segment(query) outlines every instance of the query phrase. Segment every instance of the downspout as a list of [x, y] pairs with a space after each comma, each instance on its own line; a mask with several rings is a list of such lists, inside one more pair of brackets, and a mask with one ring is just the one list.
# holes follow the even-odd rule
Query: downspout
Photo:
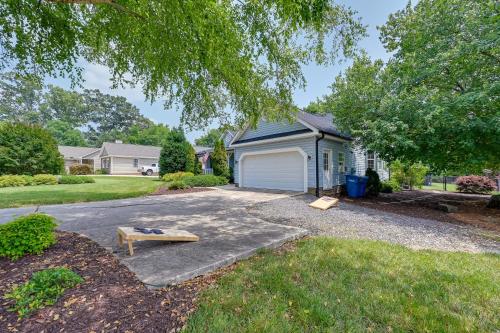
[[316, 186], [315, 193], [316, 197], [319, 197], [319, 156], [318, 158], [319, 153], [318, 144], [320, 140], [324, 139], [325, 134], [323, 133], [325, 132], [321, 132], [321, 137], [316, 137], [315, 146], [316, 164]]

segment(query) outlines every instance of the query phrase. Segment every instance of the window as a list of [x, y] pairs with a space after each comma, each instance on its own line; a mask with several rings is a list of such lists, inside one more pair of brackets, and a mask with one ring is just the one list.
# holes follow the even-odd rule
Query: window
[[338, 161], [338, 172], [341, 173], [345, 173], [345, 156], [343, 152], [339, 152]]
[[323, 165], [324, 171], [328, 171], [330, 170], [329, 165], [329, 154], [328, 152], [324, 152], [323, 155]]
[[134, 167], [138, 167], [139, 161], [138, 159], [134, 159], [133, 161], [133, 165]]
[[101, 161], [101, 169], [110, 169], [111, 163], [111, 159], [109, 158], [102, 158]]
[[372, 168], [370, 169], [375, 170], [375, 156], [374, 152], [370, 151], [368, 151], [367, 154], [367, 168]]
[[156, 167], [156, 163], [154, 163], [153, 162], [152, 167]]
[[383, 162], [379, 157], [377, 160], [377, 170], [383, 170]]

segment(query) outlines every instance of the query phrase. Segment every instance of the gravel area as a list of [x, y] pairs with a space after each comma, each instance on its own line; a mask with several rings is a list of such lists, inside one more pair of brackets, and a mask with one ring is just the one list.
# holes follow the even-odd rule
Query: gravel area
[[252, 215], [271, 222], [301, 227], [307, 229], [313, 234], [349, 238], [380, 240], [404, 245], [416, 249], [430, 249], [452, 251], [479, 252], [489, 252], [500, 253], [500, 235], [493, 232], [467, 226], [456, 225], [444, 222], [396, 214], [368, 208], [343, 202], [338, 207], [323, 211], [312, 208], [307, 205], [316, 198], [310, 195], [302, 195], [256, 204], [247, 209]]

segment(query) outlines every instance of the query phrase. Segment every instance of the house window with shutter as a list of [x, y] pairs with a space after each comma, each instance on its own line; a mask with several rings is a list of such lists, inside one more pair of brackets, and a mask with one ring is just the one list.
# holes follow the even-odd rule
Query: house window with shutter
[[136, 167], [137, 169], [139, 162], [139, 160], [138, 159], [134, 159], [133, 162], [133, 167]]

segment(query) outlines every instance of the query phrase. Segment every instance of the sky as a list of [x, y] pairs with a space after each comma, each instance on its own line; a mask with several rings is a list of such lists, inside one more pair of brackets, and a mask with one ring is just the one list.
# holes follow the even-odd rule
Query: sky
[[[99, 65], [85, 63], [81, 65], [84, 70], [83, 77], [85, 81], [81, 84], [88, 89], [98, 89], [107, 94], [124, 96], [141, 110], [142, 114], [157, 123], [163, 123], [171, 126], [178, 126], [180, 122], [180, 111], [172, 110], [165, 110], [161, 101], [153, 103], [146, 102], [140, 87], [130, 88], [111, 89], [110, 74], [106, 67]], [[367, 26], [368, 36], [360, 42], [359, 46], [367, 51], [368, 55], [373, 59], [379, 59], [387, 60], [389, 56], [385, 51], [379, 40], [379, 34], [376, 27], [384, 24], [390, 14], [405, 7], [409, 0], [338, 0], [343, 4], [350, 7], [358, 12], [356, 16], [361, 18], [361, 22]], [[319, 66], [311, 63], [302, 68], [307, 82], [306, 88], [294, 91], [295, 103], [300, 107], [304, 107], [329, 92], [329, 87], [336, 76], [348, 66], [350, 62], [346, 62], [340, 65], [328, 66]], [[187, 139], [192, 142], [199, 137], [210, 127], [214, 128], [218, 125], [214, 122], [202, 130], [186, 131]], [[66, 89], [71, 89], [69, 81], [60, 78], [46, 80], [46, 82], [60, 86]]]

